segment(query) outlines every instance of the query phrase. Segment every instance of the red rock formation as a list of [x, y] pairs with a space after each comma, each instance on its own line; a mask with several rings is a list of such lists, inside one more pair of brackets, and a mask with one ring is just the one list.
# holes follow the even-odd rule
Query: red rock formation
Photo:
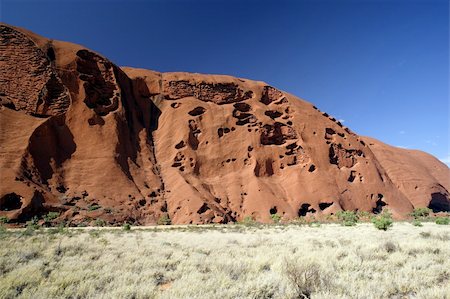
[[286, 218], [309, 215], [324, 216], [343, 210], [360, 210], [375, 212], [388, 208], [398, 217], [403, 217], [415, 207], [429, 206], [436, 211], [450, 211], [450, 169], [428, 154], [395, 148], [369, 138], [359, 136], [310, 104], [264, 83], [225, 76], [182, 73], [160, 73], [139, 69], [118, 67], [104, 57], [80, 46], [46, 39], [27, 31], [2, 24], [0, 28], [0, 165], [1, 169], [0, 213], [15, 222], [21, 222], [49, 211], [59, 211], [63, 219], [75, 224], [101, 218], [112, 224], [126, 221], [147, 224], [155, 223], [162, 215], [168, 215], [173, 223], [223, 223], [240, 220], [249, 214], [261, 221], [270, 221], [270, 213], [277, 213]]

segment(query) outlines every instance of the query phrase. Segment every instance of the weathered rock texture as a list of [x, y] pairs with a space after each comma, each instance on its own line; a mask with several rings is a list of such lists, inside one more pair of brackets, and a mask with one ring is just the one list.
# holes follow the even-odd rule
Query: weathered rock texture
[[428, 206], [437, 212], [450, 210], [450, 172], [448, 167], [426, 153], [392, 147], [375, 140], [359, 136], [310, 104], [264, 83], [225, 76], [182, 73], [159, 73], [142, 69], [120, 68], [101, 55], [77, 45], [46, 39], [24, 30], [0, 24], [0, 165], [1, 169], [0, 213], [15, 222], [23, 222], [34, 216], [56, 211], [61, 213], [60, 219], [76, 224], [100, 218], [112, 224], [126, 221], [141, 224], [155, 223], [162, 215], [168, 215], [173, 223], [228, 223], [250, 215], [260, 221], [270, 221], [270, 214], [277, 213], [287, 219], [307, 215], [324, 216], [343, 210], [360, 210], [378, 213], [388, 207], [396, 217], [403, 217], [415, 207]]

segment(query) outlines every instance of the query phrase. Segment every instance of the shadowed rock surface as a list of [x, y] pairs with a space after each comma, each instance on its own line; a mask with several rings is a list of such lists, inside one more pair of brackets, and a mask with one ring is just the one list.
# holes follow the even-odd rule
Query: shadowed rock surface
[[116, 66], [105, 57], [81, 46], [43, 38], [25, 30], [0, 24], [0, 182], [0, 215], [19, 223], [52, 210], [61, 213], [60, 219], [76, 224], [100, 218], [112, 224], [126, 221], [141, 224], [153, 224], [165, 214], [175, 223], [226, 223], [252, 216], [259, 221], [269, 222], [274, 211], [285, 219], [311, 215], [319, 217], [341, 210], [357, 210], [378, 213], [388, 208], [400, 219], [417, 207], [430, 207], [434, 212], [448, 211], [450, 207], [450, 169], [431, 155], [418, 151], [399, 149], [370, 138], [359, 136], [309, 103], [265, 83], [226, 76], [183, 73], [160, 73], [148, 70]]

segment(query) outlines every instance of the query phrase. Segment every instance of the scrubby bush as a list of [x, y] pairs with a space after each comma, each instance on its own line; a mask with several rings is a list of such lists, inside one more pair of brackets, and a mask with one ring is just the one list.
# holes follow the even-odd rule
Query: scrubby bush
[[290, 223], [299, 225], [303, 225], [307, 223], [306, 217], [304, 216], [300, 216], [296, 218], [295, 218], [290, 221]]
[[372, 222], [376, 228], [382, 230], [386, 231], [387, 229], [393, 225], [392, 213], [391, 215], [391, 213], [387, 211], [383, 211], [381, 214], [372, 218]]
[[43, 219], [44, 219], [44, 224], [46, 225], [50, 225], [54, 219], [56, 219], [59, 215], [59, 213], [55, 212], [50, 212], [46, 214]]
[[314, 262], [308, 262], [300, 263], [296, 261], [292, 260], [286, 261], [284, 267], [284, 273], [286, 277], [293, 287], [295, 291], [298, 298], [311, 298], [311, 296], [314, 292], [321, 291], [325, 290], [329, 288], [331, 284], [330, 276], [325, 271], [318, 263]]
[[33, 229], [31, 230], [38, 229], [39, 229], [39, 218], [36, 216], [35, 216], [30, 219], [32, 220], [29, 220], [26, 224], [26, 228], [29, 229]]
[[420, 236], [424, 238], [430, 238], [431, 234], [430, 232], [420, 232]]
[[160, 225], [170, 225], [171, 223], [171, 221], [168, 215], [166, 214], [164, 214], [158, 219], [157, 224]]
[[33, 235], [34, 231], [40, 228], [39, 223], [38, 225], [39, 220], [37, 216], [35, 216], [28, 221], [27, 220], [25, 228], [27, 228], [20, 233], [24, 236], [28, 236]]
[[315, 220], [313, 220], [309, 222], [308, 221], [308, 226], [313, 227], [319, 227], [321, 226], [321, 222], [317, 220], [313, 219]]
[[9, 221], [8, 217], [4, 216], [1, 216], [0, 219], [0, 224], [5, 224], [9, 222]]
[[255, 225], [256, 223], [255, 219], [251, 216], [245, 216], [240, 223], [244, 225], [248, 225], [247, 226], [251, 225]]
[[347, 226], [355, 226], [359, 219], [357, 215], [354, 211], [339, 211], [336, 213], [336, 217], [341, 221], [342, 225]]
[[420, 227], [423, 226], [421, 222], [417, 219], [414, 219], [411, 224], [414, 226]]
[[131, 229], [131, 228], [130, 224], [126, 223], [122, 225], [122, 227], [124, 231], [130, 231]]
[[100, 205], [95, 204], [91, 205], [88, 209], [89, 211], [93, 211], [98, 209], [102, 207], [98, 206]]
[[429, 216], [432, 211], [432, 210], [426, 207], [417, 207], [419, 208], [415, 208], [412, 213], [409, 214], [416, 219], [427, 217]]
[[307, 215], [309, 216], [305, 216], [306, 224], [307, 222], [309, 226], [318, 227], [322, 224], [321, 223], [314, 215]]
[[443, 225], [449, 225], [450, 223], [450, 217], [437, 217], [435, 221], [436, 224]]
[[388, 241], [384, 243], [383, 247], [387, 253], [392, 253], [398, 250], [398, 246], [394, 243], [392, 241]]
[[359, 221], [368, 221], [370, 220], [370, 216], [371, 216], [370, 212], [364, 211], [357, 211], [356, 214], [358, 218]]
[[102, 219], [98, 218], [99, 219], [96, 219], [94, 223], [96, 225], [94, 226], [102, 227], [107, 225], [106, 221]]
[[69, 234], [69, 230], [65, 228], [67, 227], [66, 226], [65, 222], [60, 222], [57, 227], [49, 229], [48, 232], [50, 234]]
[[277, 214], [271, 214], [271, 218], [273, 222], [273, 223], [277, 224], [281, 222], [281, 216]]
[[4, 226], [0, 224], [0, 239], [7, 231], [6, 227], [4, 227]]

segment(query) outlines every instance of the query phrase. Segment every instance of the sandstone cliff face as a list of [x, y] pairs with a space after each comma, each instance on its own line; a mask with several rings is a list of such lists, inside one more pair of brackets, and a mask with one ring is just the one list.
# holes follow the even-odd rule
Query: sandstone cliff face
[[0, 24], [0, 165], [1, 169], [0, 214], [19, 223], [52, 210], [61, 212], [61, 218], [75, 224], [101, 218], [112, 224], [126, 221], [141, 224], [155, 223], [162, 215], [168, 215], [173, 223], [225, 223], [239, 220], [250, 215], [260, 221], [270, 221], [270, 215], [276, 213], [287, 219], [310, 215], [320, 217], [341, 210], [362, 210], [377, 213], [388, 207], [397, 217], [403, 217], [415, 207], [429, 206], [436, 211], [450, 211], [450, 169], [428, 154], [394, 148], [372, 139], [359, 136], [311, 104], [264, 83], [225, 76], [182, 73], [159, 73], [147, 70], [118, 67], [101, 55], [77, 45], [46, 39], [24, 30]]

